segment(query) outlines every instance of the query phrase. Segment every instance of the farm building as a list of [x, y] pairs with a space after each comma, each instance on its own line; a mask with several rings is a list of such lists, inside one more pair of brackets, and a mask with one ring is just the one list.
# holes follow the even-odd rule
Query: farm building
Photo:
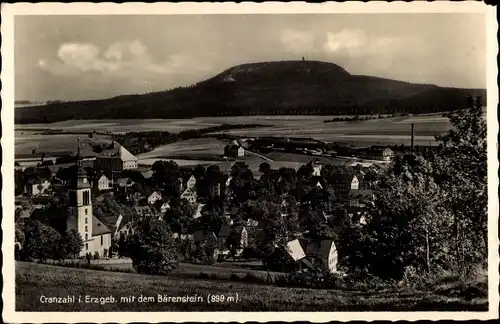
[[242, 157], [245, 155], [245, 149], [241, 146], [233, 144], [229, 145], [227, 145], [224, 149], [224, 156], [229, 157], [235, 158]]
[[124, 170], [128, 170], [137, 169], [137, 158], [133, 155], [126, 149], [122, 146], [118, 144], [112, 144], [114, 145], [112, 149], [106, 150], [96, 156], [95, 163], [95, 169], [100, 170], [107, 170], [115, 172], [119, 172]]
[[392, 160], [394, 156], [394, 154], [393, 150], [388, 147], [372, 146], [370, 147], [357, 150], [357, 155], [361, 158], [372, 160], [385, 161], [387, 162]]

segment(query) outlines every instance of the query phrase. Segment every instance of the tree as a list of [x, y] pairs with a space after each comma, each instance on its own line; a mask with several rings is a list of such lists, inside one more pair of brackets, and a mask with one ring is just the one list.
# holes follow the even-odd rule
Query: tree
[[436, 179], [446, 193], [446, 204], [453, 216], [453, 236], [456, 265], [463, 270], [470, 269], [466, 264], [484, 263], [487, 259], [488, 238], [487, 187], [487, 146], [485, 117], [480, 97], [473, 98], [469, 96], [468, 101], [469, 108], [451, 112], [449, 116], [450, 121], [454, 127], [447, 134], [436, 137], [440, 144], [436, 164], [438, 169]]
[[49, 259], [57, 259], [60, 239], [60, 234], [53, 228], [37, 221], [28, 220], [24, 230], [25, 240], [23, 248], [23, 257], [27, 260], [38, 260], [43, 262]]
[[157, 188], [164, 188], [164, 195], [167, 197], [176, 197], [180, 196], [180, 183], [179, 179], [180, 175], [179, 166], [173, 161], [157, 161], [152, 165], [153, 177], [153, 182]]
[[59, 250], [61, 254], [61, 259], [68, 258], [73, 258], [78, 257], [84, 245], [82, 238], [78, 231], [74, 229], [71, 229], [64, 232], [61, 236], [59, 247]]
[[152, 274], [167, 274], [176, 267], [178, 263], [177, 246], [168, 227], [163, 221], [147, 218], [139, 223], [137, 229], [131, 237], [130, 244], [130, 250], [131, 256], [135, 270], [139, 273]]

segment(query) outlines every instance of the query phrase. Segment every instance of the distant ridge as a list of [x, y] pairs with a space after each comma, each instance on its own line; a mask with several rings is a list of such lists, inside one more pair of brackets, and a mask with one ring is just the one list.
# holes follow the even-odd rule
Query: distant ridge
[[415, 84], [370, 76], [352, 75], [340, 66], [333, 63], [316, 61], [278, 61], [244, 64], [232, 67], [213, 77], [192, 86], [145, 94], [120, 96], [108, 99], [70, 102], [57, 102], [35, 107], [20, 107], [15, 110], [15, 122], [19, 124], [28, 123], [47, 123], [75, 119], [106, 119], [121, 118], [136, 119], [159, 118], [190, 118], [208, 116], [271, 115], [279, 114], [296, 115], [329, 115], [395, 113], [426, 113], [451, 110], [465, 107], [467, 95], [482, 96], [486, 101], [486, 89], [470, 89], [448, 88], [427, 84]]

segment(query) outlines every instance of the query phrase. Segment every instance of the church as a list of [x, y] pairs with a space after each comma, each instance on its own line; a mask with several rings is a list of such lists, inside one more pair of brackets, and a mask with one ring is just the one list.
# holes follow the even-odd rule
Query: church
[[111, 232], [108, 227], [101, 222], [98, 218], [93, 215], [91, 196], [91, 186], [88, 180], [87, 175], [82, 163], [78, 148], [77, 159], [77, 173], [70, 183], [69, 192], [69, 206], [66, 229], [76, 229], [81, 236], [84, 244], [84, 246], [79, 255], [84, 256], [89, 253], [93, 255], [98, 252], [100, 258], [109, 252], [111, 245]]

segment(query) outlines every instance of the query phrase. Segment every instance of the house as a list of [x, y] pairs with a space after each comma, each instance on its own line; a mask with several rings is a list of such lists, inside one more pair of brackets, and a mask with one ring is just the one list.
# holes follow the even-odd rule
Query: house
[[121, 178], [117, 180], [117, 186], [121, 188], [129, 188], [133, 186], [134, 184], [134, 183], [130, 178], [126, 177], [127, 178]]
[[30, 195], [34, 196], [48, 194], [49, 189], [51, 185], [51, 184], [48, 180], [44, 179], [38, 179], [40, 180], [35, 180], [33, 183], [28, 185], [27, 188], [27, 194]]
[[180, 198], [182, 199], [186, 199], [189, 203], [193, 204], [196, 203], [197, 199], [197, 197], [196, 190], [195, 190], [188, 188], [181, 194]]
[[160, 210], [160, 211], [162, 214], [167, 212], [167, 211], [171, 209], [171, 207], [168, 202], [165, 202], [161, 205]]
[[313, 176], [321, 176], [321, 172], [323, 164], [319, 159], [316, 158], [312, 160], [307, 164], [310, 165], [312, 167], [313, 171], [312, 177]]
[[149, 206], [135, 206], [134, 209], [135, 213], [141, 218], [145, 217], [149, 217], [153, 216], [153, 213]]
[[248, 248], [248, 234], [247, 230], [245, 226], [240, 225], [235, 227], [234, 227], [231, 234], [232, 235], [234, 236], [236, 242], [238, 242], [238, 249], [241, 250], [239, 253], [241, 253], [244, 248]]
[[394, 156], [394, 152], [388, 147], [372, 146], [368, 148], [359, 149], [356, 154], [361, 158], [371, 160], [385, 161], [387, 162], [392, 160]]
[[150, 170], [146, 170], [144, 171], [140, 171], [141, 174], [145, 180], [147, 180], [151, 178], [153, 174], [154, 173]]
[[229, 144], [231, 145], [227, 145], [224, 149], [224, 156], [229, 157], [237, 158], [239, 157], [243, 157], [245, 154], [245, 149], [241, 146], [238, 144]]
[[375, 196], [372, 190], [365, 189], [363, 190], [350, 190], [349, 193], [348, 197], [349, 201], [349, 205], [353, 207], [363, 207], [367, 205], [372, 203], [375, 199]]
[[340, 198], [348, 196], [350, 190], [359, 190], [360, 184], [357, 176], [353, 174], [348, 172], [348, 173], [339, 174], [338, 176], [334, 177], [334, 188], [336, 196]]
[[198, 204], [197, 205], [193, 215], [193, 218], [196, 219], [202, 216], [202, 210], [205, 205], [200, 203]]
[[208, 231], [199, 230], [194, 233], [192, 243], [194, 243], [194, 245], [191, 249], [192, 251], [196, 250], [196, 246], [204, 245], [208, 247], [213, 248], [214, 252], [213, 257], [214, 260], [217, 260], [219, 255], [218, 242], [217, 236], [216, 236], [214, 232]]
[[196, 179], [194, 175], [191, 175], [186, 182], [185, 188], [190, 189], [194, 189], [196, 185]]
[[122, 235], [125, 237], [127, 237], [135, 232], [136, 224], [136, 223], [131, 221], [129, 222], [120, 224], [117, 228], [114, 234], [114, 238], [117, 239], [119, 239]]
[[330, 239], [316, 240], [302, 239], [298, 240], [302, 247], [308, 260], [314, 264], [314, 261], [319, 262], [327, 269], [329, 273], [333, 273], [337, 272], [338, 258], [338, 252], [335, 245], [334, 241]]
[[104, 174], [103, 174], [97, 179], [96, 183], [98, 190], [101, 191], [110, 190], [112, 187], [112, 181]]
[[209, 195], [213, 197], [219, 197], [221, 194], [221, 184], [219, 183], [215, 184], [210, 184], [209, 187]]
[[162, 198], [161, 194], [155, 191], [152, 194], [147, 197], [148, 204], [152, 205], [157, 201], [162, 199]]
[[121, 145], [113, 142], [111, 149], [104, 150], [103, 152], [96, 156], [95, 161], [95, 169], [100, 170], [107, 170], [115, 172], [118, 171], [137, 169], [138, 165], [137, 162], [137, 158]]

